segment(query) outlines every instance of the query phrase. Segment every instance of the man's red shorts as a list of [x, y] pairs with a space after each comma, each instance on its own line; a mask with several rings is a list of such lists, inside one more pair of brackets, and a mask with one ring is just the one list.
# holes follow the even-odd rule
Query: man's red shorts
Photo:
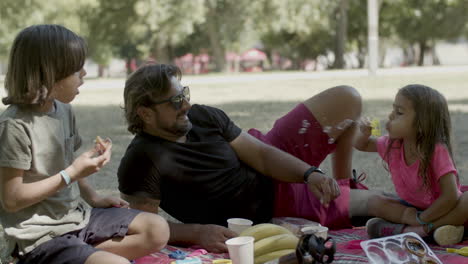
[[[299, 104], [290, 112], [276, 121], [273, 128], [265, 135], [255, 129], [251, 129], [247, 132], [266, 143], [274, 146], [299, 158], [309, 164], [315, 166], [319, 166], [326, 157], [335, 150], [337, 144], [328, 144], [329, 138], [327, 134], [323, 132], [323, 128], [304, 104]], [[290, 183], [276, 182], [275, 187], [275, 217], [285, 216], [306, 218], [319, 223], [333, 229], [351, 227], [349, 213], [350, 179], [337, 181], [341, 190], [341, 194], [338, 198], [331, 202], [328, 208], [323, 207], [319, 200], [309, 190], [307, 185], [302, 183]]]

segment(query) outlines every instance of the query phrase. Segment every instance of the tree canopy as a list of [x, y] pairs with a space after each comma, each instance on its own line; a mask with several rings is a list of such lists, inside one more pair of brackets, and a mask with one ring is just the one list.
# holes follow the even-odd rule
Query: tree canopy
[[[299, 68], [306, 60], [314, 60], [319, 56], [333, 54], [335, 59], [329, 63], [339, 68], [345, 67], [342, 54], [352, 51], [358, 53], [359, 67], [363, 66], [367, 51], [367, 5], [365, 1], [351, 0], [253, 0], [133, 0], [82, 0], [78, 1], [56, 0], [43, 1], [35, 0], [1, 0], [0, 5], [0, 59], [4, 61], [14, 38], [19, 31], [29, 25], [43, 23], [55, 23], [64, 25], [81, 35], [88, 41], [91, 58], [100, 65], [107, 65], [111, 58], [117, 57], [128, 60], [152, 58], [159, 62], [173, 62], [175, 58], [188, 53], [198, 54], [207, 53], [212, 57], [214, 70], [221, 71], [227, 69], [226, 54], [230, 52], [241, 53], [249, 48], [258, 47], [267, 53], [270, 57], [277, 55], [292, 61], [293, 66]], [[432, 51], [435, 42], [441, 40], [451, 40], [468, 36], [467, 20], [468, 0], [380, 0], [379, 17], [379, 30], [381, 36], [406, 49], [418, 50], [419, 57], [415, 63], [422, 65], [425, 52]]]

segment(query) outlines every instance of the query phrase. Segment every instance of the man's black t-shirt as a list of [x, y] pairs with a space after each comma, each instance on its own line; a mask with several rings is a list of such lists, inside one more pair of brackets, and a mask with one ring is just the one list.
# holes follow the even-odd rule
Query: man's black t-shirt
[[200, 105], [193, 105], [188, 115], [193, 127], [187, 135], [187, 141], [183, 143], [174, 142], [144, 133], [137, 134], [128, 147], [119, 167], [118, 173], [119, 189], [122, 193], [129, 195], [143, 195], [153, 199], [161, 200], [160, 207], [174, 217], [185, 223], [219, 224], [226, 225], [226, 219], [233, 217], [239, 217], [251, 219], [255, 222], [265, 222], [272, 218], [274, 194], [272, 179], [257, 172], [239, 160], [229, 143], [241, 134], [241, 129], [234, 124], [224, 112], [216, 108]]

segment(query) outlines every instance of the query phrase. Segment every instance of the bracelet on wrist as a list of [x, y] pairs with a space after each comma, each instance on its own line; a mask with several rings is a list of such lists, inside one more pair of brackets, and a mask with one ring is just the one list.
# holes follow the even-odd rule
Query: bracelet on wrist
[[317, 172], [323, 174], [325, 173], [319, 168], [314, 166], [312, 166], [304, 173], [303, 177], [304, 181], [304, 183], [308, 183], [308, 179], [311, 173], [312, 174], [313, 172]]
[[417, 211], [416, 215], [416, 219], [418, 222], [420, 224], [427, 227], [427, 232], [425, 229], [425, 232], [430, 233], [432, 230], [434, 226], [433, 223], [429, 222], [425, 222], [420, 219], [420, 214], [423, 212], [421, 211]]
[[64, 170], [63, 170], [59, 172], [61, 173], [60, 174], [62, 177], [67, 186], [71, 184], [71, 178], [68, 173]]
[[431, 224], [431, 225], [433, 224], [429, 222], [425, 222], [420, 219], [420, 215], [422, 212], [423, 211], [418, 211], [416, 214], [416, 220], [417, 220], [419, 224], [423, 225], [427, 225]]
[[433, 229], [433, 223], [429, 223], [425, 226], [427, 226], [427, 233], [430, 233]]

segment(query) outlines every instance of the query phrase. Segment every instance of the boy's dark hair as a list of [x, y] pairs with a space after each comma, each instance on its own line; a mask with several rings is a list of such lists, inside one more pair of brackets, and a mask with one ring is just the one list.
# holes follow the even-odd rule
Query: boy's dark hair
[[22, 30], [16, 37], [10, 51], [8, 67], [5, 80], [5, 88], [7, 92], [7, 96], [1, 100], [5, 105], [12, 104], [30, 105], [31, 104], [40, 104], [44, 103], [51, 93], [55, 83], [69, 76], [83, 68], [85, 62], [87, 50], [85, 41], [80, 37], [65, 27], [58, 25], [33, 25]]
[[159, 98], [167, 94], [171, 88], [171, 78], [174, 77], [180, 80], [182, 75], [181, 71], [177, 66], [162, 64], [148, 64], [137, 69], [134, 73], [130, 75], [125, 84], [124, 95], [124, 113], [128, 126], [127, 130], [133, 134], [142, 132], [144, 123], [138, 115], [137, 110], [140, 106], [149, 107], [153, 105], [154, 100]]

